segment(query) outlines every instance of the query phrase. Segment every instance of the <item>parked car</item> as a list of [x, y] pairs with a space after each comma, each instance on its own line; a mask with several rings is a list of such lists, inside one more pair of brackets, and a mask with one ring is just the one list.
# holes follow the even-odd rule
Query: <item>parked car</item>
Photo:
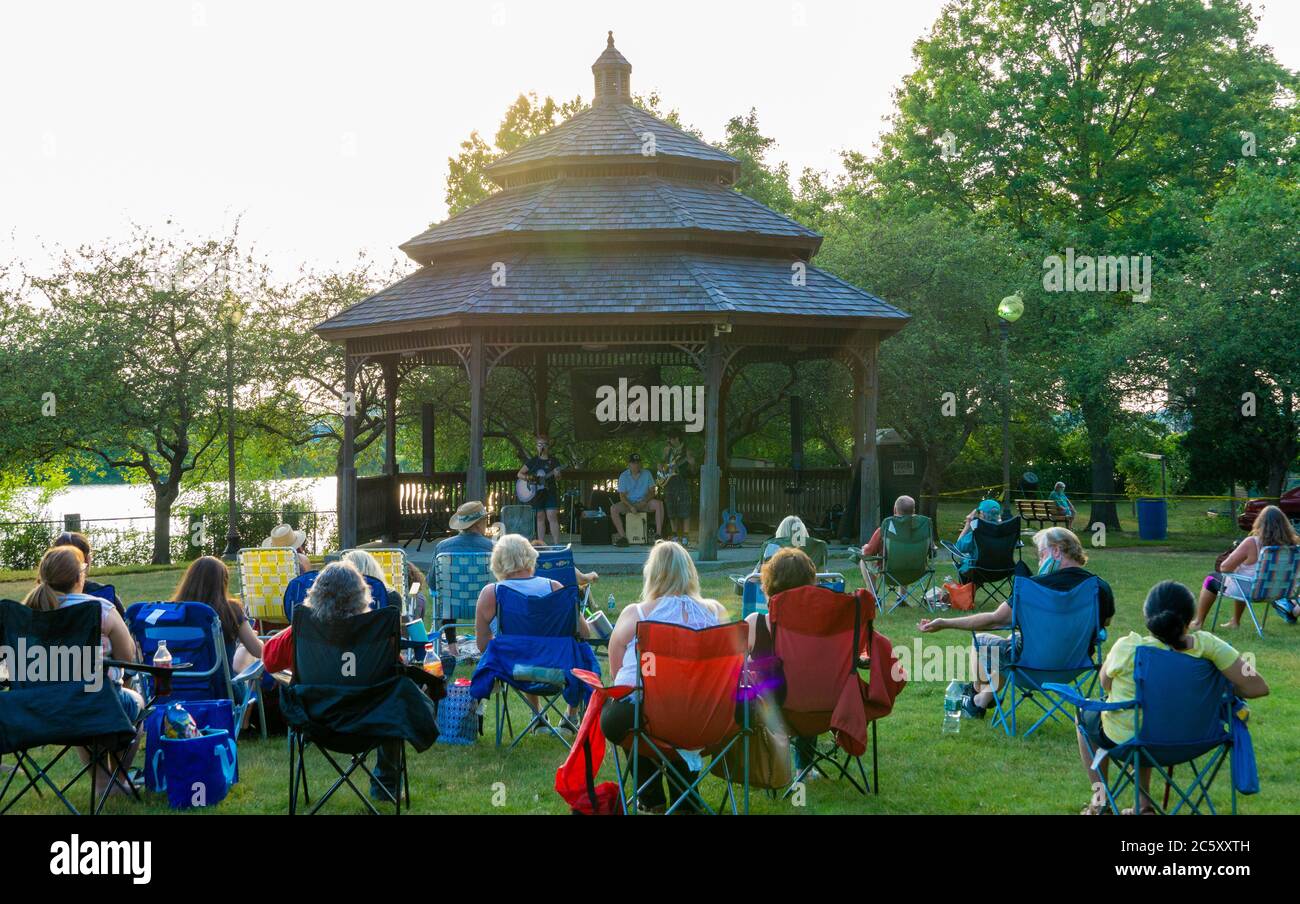
[[[1300, 530], [1300, 485], [1283, 493], [1277, 504], [1294, 525]], [[1253, 499], [1248, 501], [1238, 519], [1238, 525], [1240, 529], [1247, 532], [1252, 529], [1255, 519], [1263, 508], [1272, 503], [1270, 499]]]

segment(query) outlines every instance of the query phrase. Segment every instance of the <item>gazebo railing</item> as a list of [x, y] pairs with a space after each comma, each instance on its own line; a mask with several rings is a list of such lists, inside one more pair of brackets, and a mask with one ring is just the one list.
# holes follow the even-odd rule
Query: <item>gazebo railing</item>
[[[466, 499], [464, 472], [438, 472], [431, 474], [406, 473], [359, 478], [357, 482], [358, 542], [381, 538], [402, 539], [417, 535], [427, 520], [428, 536], [436, 537], [447, 533], [450, 516]], [[730, 469], [724, 476], [720, 509], [725, 509], [730, 502], [729, 484], [736, 486], [736, 503], [746, 522], [774, 527], [786, 514], [798, 514], [811, 528], [821, 524], [829, 508], [846, 503], [851, 475], [849, 469], [806, 469], [801, 472], [786, 468]], [[562, 495], [576, 491], [584, 506], [590, 503], [593, 490], [615, 491], [619, 472], [611, 470], [565, 470], [558, 485]], [[515, 488], [516, 470], [491, 470], [486, 473], [487, 507], [499, 516], [502, 506], [516, 503]], [[691, 491], [698, 503], [698, 480]], [[693, 507], [692, 522], [698, 516]]]

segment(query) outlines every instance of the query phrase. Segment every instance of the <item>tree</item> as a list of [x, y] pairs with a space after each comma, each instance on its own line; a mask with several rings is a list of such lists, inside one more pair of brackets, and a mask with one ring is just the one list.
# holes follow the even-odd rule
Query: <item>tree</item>
[[[154, 564], [170, 562], [170, 514], [186, 477], [216, 448], [224, 434], [226, 304], [238, 293], [254, 296], [264, 287], [264, 273], [251, 259], [238, 257], [235, 236], [191, 242], [163, 239], [138, 229], [130, 242], [120, 247], [87, 247], [65, 254], [55, 274], [31, 281], [50, 306], [28, 351], [32, 371], [23, 384], [31, 408], [44, 399], [43, 416], [24, 438], [24, 446], [34, 458], [47, 458], [60, 452], [83, 453], [133, 479], [146, 479], [154, 494]], [[246, 328], [234, 332], [238, 385], [260, 345]]]
[[[1276, 154], [1287, 132], [1283, 98], [1289, 88], [1293, 105], [1295, 78], [1254, 41], [1255, 22], [1242, 0], [1117, 0], [1098, 5], [1069, 0], [968, 0], [946, 6], [929, 36], [915, 44], [916, 68], [897, 93], [897, 111], [869, 177], [872, 189], [900, 199], [922, 199], [979, 222], [1002, 224], [1060, 254], [1068, 247], [1087, 255], [1148, 255], [1166, 259], [1184, 252], [1195, 237], [1196, 212], [1208, 210], [1243, 157], [1243, 132]], [[1129, 308], [1103, 293], [1046, 294], [1037, 302], [1048, 309], [1036, 334], [1041, 353], [1059, 362], [1062, 388], [1087, 425], [1093, 449], [1093, 495], [1105, 499], [1115, 492], [1115, 468], [1109, 435], [1121, 409], [1125, 389], [1114, 379], [1126, 369], [1123, 340], [1111, 341], [1128, 324]], [[1095, 501], [1091, 521], [1118, 526], [1114, 503]]]

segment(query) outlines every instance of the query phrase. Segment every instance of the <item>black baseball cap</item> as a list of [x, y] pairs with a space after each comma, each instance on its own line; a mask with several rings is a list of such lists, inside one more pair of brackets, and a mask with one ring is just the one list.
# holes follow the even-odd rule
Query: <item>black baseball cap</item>
[[634, 452], [629, 455], [628, 459], [627, 459], [629, 463], [634, 462], [640, 462], [641, 458], [639, 454]]

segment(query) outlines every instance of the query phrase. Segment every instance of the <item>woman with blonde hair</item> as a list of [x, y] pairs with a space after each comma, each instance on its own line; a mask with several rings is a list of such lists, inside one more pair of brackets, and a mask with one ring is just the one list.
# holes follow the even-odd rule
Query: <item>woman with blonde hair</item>
[[398, 607], [400, 612], [402, 605], [401, 591], [392, 587], [388, 582], [388, 577], [376, 558], [370, 553], [362, 549], [352, 549], [342, 554], [339, 559], [352, 565], [363, 577], [372, 579], [381, 583], [387, 592], [386, 605]]
[[[1255, 520], [1249, 535], [1241, 541], [1223, 561], [1218, 571], [1210, 573], [1203, 582], [1195, 616], [1188, 630], [1193, 632], [1200, 630], [1219, 594], [1223, 593], [1233, 599], [1234, 614], [1222, 627], [1237, 628], [1245, 608], [1243, 598], [1248, 594], [1255, 579], [1262, 549], [1273, 546], [1297, 546], [1300, 541], [1289, 520], [1279, 507], [1271, 505], [1261, 510]], [[1278, 610], [1289, 619], [1300, 614], [1300, 606], [1293, 607], [1284, 603]]]
[[[716, 626], [727, 620], [727, 611], [718, 601], [703, 598], [697, 570], [689, 552], [677, 542], [659, 541], [651, 550], [643, 569], [643, 586], [640, 602], [628, 606], [621, 612], [609, 641], [609, 662], [619, 667], [613, 685], [636, 686], [639, 662], [636, 639], [636, 625], [643, 621], [661, 622], [696, 629]], [[601, 731], [612, 742], [619, 745], [633, 728], [635, 716], [634, 702], [628, 697], [606, 702], [601, 714]], [[654, 809], [668, 806], [661, 781], [653, 781], [642, 792], [642, 802], [647, 808]], [[677, 797], [685, 789], [674, 779], [670, 779]], [[683, 771], [688, 783], [695, 777]]]
[[[489, 566], [498, 581], [483, 586], [476, 604], [476, 639], [480, 650], [484, 651], [499, 630], [497, 611], [496, 589], [499, 584], [526, 596], [541, 597], [561, 589], [563, 585], [556, 581], [534, 575], [538, 556], [537, 550], [528, 539], [518, 534], [505, 534], [494, 546]], [[585, 619], [579, 616], [576, 620], [579, 637], [590, 638], [590, 628]], [[536, 711], [538, 703], [535, 695], [524, 695]], [[577, 708], [571, 705], [568, 709], [568, 717], [573, 721], [577, 714]], [[540, 733], [547, 730], [539, 725], [536, 730]]]
[[[105, 657], [127, 662], [138, 661], [136, 645], [124, 621], [111, 601], [84, 593], [87, 565], [84, 556], [76, 546], [65, 545], [51, 548], [43, 555], [38, 568], [38, 581], [25, 597], [22, 603], [36, 611], [51, 611], [75, 605], [94, 605], [100, 609], [101, 648]], [[120, 670], [109, 669], [106, 676], [116, 686], [126, 716], [134, 723], [143, 709], [143, 700], [134, 690], [122, 686]], [[133, 741], [121, 757], [123, 771], [129, 770], [138, 742]], [[107, 770], [97, 766], [96, 786], [107, 788], [112, 777]], [[112, 789], [113, 794], [129, 792], [120, 779]], [[89, 754], [83, 749], [78, 752], [84, 762], [88, 761]]]

